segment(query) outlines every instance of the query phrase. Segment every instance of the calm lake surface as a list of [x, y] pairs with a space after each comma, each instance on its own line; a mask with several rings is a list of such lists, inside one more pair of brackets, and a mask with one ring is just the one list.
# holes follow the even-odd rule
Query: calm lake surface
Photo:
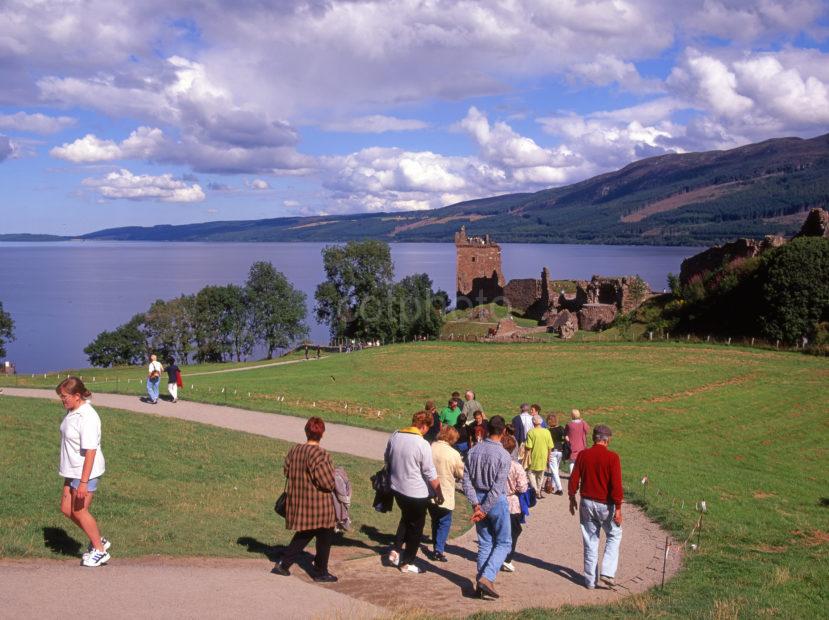
[[[100, 331], [113, 329], [149, 307], [153, 301], [194, 293], [206, 285], [243, 284], [253, 261], [269, 261], [308, 296], [310, 337], [317, 342], [327, 342], [327, 327], [316, 324], [311, 317], [314, 289], [323, 279], [321, 251], [325, 243], [237, 243], [63, 242], [58, 243], [0, 243], [0, 301], [16, 322], [16, 340], [7, 347], [9, 360], [15, 363], [19, 372], [40, 372], [88, 366], [83, 349]], [[541, 267], [548, 266], [554, 279], [589, 279], [593, 274], [610, 275], [640, 274], [655, 291], [664, 289], [668, 272], [678, 273], [682, 259], [697, 253], [702, 248], [674, 247], [501, 244], [505, 279], [540, 277]], [[455, 300], [455, 249], [453, 244], [408, 244], [390, 244], [397, 278], [424, 271]]]

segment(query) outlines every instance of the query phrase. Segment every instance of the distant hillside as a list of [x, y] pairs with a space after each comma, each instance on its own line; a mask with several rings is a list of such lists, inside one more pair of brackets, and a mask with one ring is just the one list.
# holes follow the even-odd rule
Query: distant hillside
[[22, 233], [18, 234], [0, 234], [0, 242], [37, 242], [60, 241], [66, 241], [72, 239], [68, 237], [44, 234], [37, 234]]
[[85, 235], [87, 239], [195, 241], [338, 241], [373, 238], [395, 241], [451, 241], [453, 232], [466, 223], [474, 234], [490, 234], [501, 242], [708, 245], [744, 237], [759, 238], [767, 234], [791, 235], [797, 231], [810, 207], [829, 207], [829, 134], [812, 139], [780, 138], [725, 151], [665, 155], [641, 160], [618, 170], [568, 186], [532, 193], [514, 194], [469, 201], [426, 212], [384, 213], [204, 223], [176, 226], [135, 227], [104, 230]]

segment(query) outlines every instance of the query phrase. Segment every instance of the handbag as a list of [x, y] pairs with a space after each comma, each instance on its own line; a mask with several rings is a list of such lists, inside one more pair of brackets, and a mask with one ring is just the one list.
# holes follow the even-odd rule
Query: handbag
[[179, 370], [178, 369], [176, 376], [176, 385], [179, 387], [183, 387], [183, 383], [181, 371]]
[[284, 490], [281, 495], [277, 499], [274, 505], [274, 509], [277, 515], [285, 518], [286, 514], [287, 494]]
[[287, 499], [287, 477], [285, 481], [285, 486], [281, 494], [275, 502], [274, 506], [274, 510], [276, 514], [284, 518], [286, 517]]

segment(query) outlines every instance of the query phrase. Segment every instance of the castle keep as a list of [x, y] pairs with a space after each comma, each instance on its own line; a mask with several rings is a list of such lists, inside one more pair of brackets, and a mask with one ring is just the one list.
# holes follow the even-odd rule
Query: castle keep
[[[571, 293], [557, 287], [547, 268], [543, 268], [539, 279], [514, 279], [506, 282], [502, 272], [500, 247], [487, 235], [483, 237], [468, 236], [464, 226], [455, 235], [457, 259], [457, 308], [462, 309], [493, 303], [503, 304], [516, 313], [537, 320], [542, 325], [567, 337], [578, 329], [599, 330], [610, 324], [618, 314], [632, 311], [653, 293], [638, 276], [606, 277], [594, 275], [590, 281], [575, 280], [559, 281], [558, 285], [566, 284]], [[503, 326], [513, 330], [518, 329], [512, 321], [506, 321]]]
[[464, 226], [455, 234], [457, 286], [456, 307], [461, 309], [494, 302], [500, 302], [503, 297], [505, 281], [501, 269], [501, 251], [499, 245], [491, 241], [488, 235], [484, 237], [468, 237]]

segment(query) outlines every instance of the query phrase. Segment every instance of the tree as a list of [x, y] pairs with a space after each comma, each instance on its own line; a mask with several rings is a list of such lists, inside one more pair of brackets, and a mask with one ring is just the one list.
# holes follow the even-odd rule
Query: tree
[[251, 312], [251, 332], [255, 341], [263, 344], [267, 352], [267, 358], [271, 359], [275, 350], [279, 348], [287, 348], [309, 333], [305, 321], [307, 313], [305, 294], [294, 288], [284, 275], [275, 269], [270, 262], [259, 261], [253, 264], [250, 269], [246, 285], [246, 290]]
[[148, 346], [141, 328], [144, 320], [144, 314], [136, 314], [129, 322], [118, 327], [114, 330], [101, 332], [84, 350], [92, 366], [103, 367], [139, 364], [146, 358]]
[[405, 277], [393, 287], [393, 306], [396, 322], [396, 337], [409, 341], [415, 337], [434, 337], [439, 336], [443, 321], [441, 313], [446, 300], [439, 293], [446, 295], [442, 290], [435, 294], [432, 288], [432, 282], [428, 275], [424, 273]]
[[5, 357], [7, 353], [5, 345], [15, 339], [14, 332], [14, 322], [10, 314], [4, 311], [3, 308], [2, 302], [0, 302], [0, 357]]
[[350, 241], [345, 245], [325, 247], [322, 251], [326, 280], [317, 287], [315, 294], [316, 305], [315, 309], [317, 321], [328, 324], [332, 338], [346, 337], [364, 339], [387, 338], [393, 274], [393, 265], [388, 244], [379, 241], [369, 240], [364, 242]]
[[765, 254], [757, 275], [759, 283], [762, 306], [759, 319], [761, 328], [766, 336], [791, 342], [803, 336], [814, 338], [819, 322], [829, 320], [829, 239], [818, 237], [800, 237]]
[[193, 313], [194, 305], [193, 296], [183, 296], [168, 301], [156, 300], [145, 315], [144, 330], [151, 350], [158, 354], [163, 360], [173, 357], [180, 362], [186, 363], [190, 354], [194, 337]]
[[250, 329], [250, 318], [244, 289], [235, 285], [225, 286], [206, 286], [196, 294], [193, 306], [194, 330], [196, 344], [195, 359], [200, 362], [221, 362], [234, 356], [240, 361], [242, 357], [250, 353], [253, 344]]

